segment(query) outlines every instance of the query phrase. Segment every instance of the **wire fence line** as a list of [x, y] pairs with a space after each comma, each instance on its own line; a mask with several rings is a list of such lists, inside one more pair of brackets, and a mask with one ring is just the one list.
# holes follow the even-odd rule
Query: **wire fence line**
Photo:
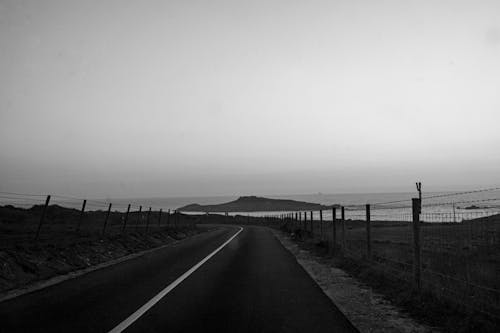
[[[324, 244], [333, 255], [345, 257], [372, 267], [390, 278], [410, 284], [418, 291], [429, 291], [437, 297], [449, 301], [470, 311], [477, 311], [500, 320], [500, 230], [500, 211], [477, 212], [473, 211], [449, 213], [419, 213], [422, 206], [420, 200], [416, 208], [414, 200], [403, 215], [391, 208], [381, 215], [372, 214], [372, 206], [365, 205], [363, 213], [359, 206], [354, 210], [348, 210], [344, 207], [331, 208], [329, 215], [323, 211], [290, 213], [279, 216], [285, 228], [299, 238], [306, 236]], [[485, 203], [500, 200], [498, 197], [472, 200], [458, 200], [457, 203]], [[466, 194], [460, 191], [457, 195]]]
[[[308, 235], [324, 243], [333, 254], [351, 258], [356, 261], [366, 263], [380, 270], [392, 278], [412, 284], [419, 290], [430, 290], [433, 294], [470, 309], [500, 318], [500, 225], [499, 210], [494, 208], [500, 206], [500, 187], [423, 197], [416, 214], [415, 199], [405, 199], [361, 205], [337, 205], [328, 210], [316, 211], [294, 211], [271, 215], [264, 213], [260, 218], [216, 216], [214, 222], [261, 224], [278, 224], [299, 235]], [[181, 214], [149, 205], [114, 203], [109, 200], [87, 199], [63, 195], [46, 195], [12, 192], [0, 192], [1, 216], [1, 235], [12, 238], [19, 237], [47, 239], [56, 233], [62, 234], [91, 232], [110, 235], [126, 232], [147, 232], [156, 228], [179, 228], [203, 221], [204, 214], [181, 218]], [[464, 204], [488, 205], [488, 209], [479, 210], [474, 207], [458, 208]], [[452, 211], [443, 212], [432, 210], [443, 206], [452, 207]], [[5, 205], [30, 207], [21, 211]], [[488, 193], [490, 197], [474, 198], [478, 193]]]
[[192, 227], [196, 222], [196, 217], [192, 218], [181, 217], [179, 212], [159, 207], [144, 206], [136, 204], [115, 204], [108, 200], [85, 199], [60, 195], [45, 195], [11, 192], [0, 192], [0, 243], [6, 244], [28, 239], [49, 241], [58, 238], [62, 238], [76, 234], [81, 236], [90, 234], [113, 235], [126, 232], [147, 232], [161, 228], [172, 228], [177, 231], [187, 227]]

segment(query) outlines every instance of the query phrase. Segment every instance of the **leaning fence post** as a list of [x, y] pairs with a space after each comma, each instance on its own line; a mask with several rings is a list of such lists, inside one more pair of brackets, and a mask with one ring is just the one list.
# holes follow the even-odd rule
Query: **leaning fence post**
[[332, 252], [335, 253], [336, 241], [337, 236], [336, 235], [336, 207], [332, 207], [332, 240], [333, 244], [332, 248]]
[[420, 232], [420, 224], [419, 217], [421, 210], [421, 205], [420, 207], [421, 202], [419, 198], [412, 198], [413, 227], [414, 253], [414, 261], [413, 265], [414, 275], [414, 284], [417, 291], [421, 291], [421, 255]]
[[84, 200], [82, 206], [79, 218], [79, 221], [77, 227], [77, 232], [81, 231], [80, 230], [81, 225], [83, 218], [86, 205], [87, 200]]
[[150, 218], [151, 212], [151, 208], [150, 206], [147, 214], [146, 227], [146, 234], [148, 231]]
[[341, 208], [341, 231], [342, 231], [341, 235], [342, 241], [341, 239], [342, 249], [344, 253], [346, 251], [346, 247], [345, 230], [345, 208], [343, 205]]
[[46, 210], [50, 201], [51, 196], [49, 194], [46, 199], [45, 205], [44, 206], [42, 210], [42, 213], [40, 218], [39, 223], [36, 234], [35, 239], [37, 240], [39, 237], [40, 232], [42, 224], [43, 224], [46, 212]]
[[125, 230], [128, 219], [130, 209], [131, 205], [129, 204], [128, 203], [127, 211], [125, 215], [123, 227], [122, 232], [126, 231]]
[[367, 259], [370, 260], [371, 260], [371, 252], [372, 254], [371, 247], [371, 223], [370, 208], [370, 204], [366, 204], [366, 224], [367, 244]]
[[102, 233], [103, 236], [105, 234], [105, 230], [108, 222], [108, 217], [109, 219], [110, 211], [112, 206], [111, 202], [108, 207], [108, 209], [104, 223]]

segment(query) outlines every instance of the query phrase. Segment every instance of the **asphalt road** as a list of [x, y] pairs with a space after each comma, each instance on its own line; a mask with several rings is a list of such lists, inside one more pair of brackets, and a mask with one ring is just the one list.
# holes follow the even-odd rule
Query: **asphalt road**
[[[265, 228], [248, 226], [236, 237], [126, 328], [125, 332], [356, 332], [356, 330], [269, 230]], [[0, 303], [0, 332], [109, 332], [191, 268], [219, 247], [238, 231], [240, 227], [225, 227], [180, 242], [174, 246], [165, 248], [135, 259], [102, 269], [42, 290]]]

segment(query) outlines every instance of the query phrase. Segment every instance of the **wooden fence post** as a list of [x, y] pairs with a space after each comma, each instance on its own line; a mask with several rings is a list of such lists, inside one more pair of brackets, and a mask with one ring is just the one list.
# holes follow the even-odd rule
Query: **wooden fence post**
[[341, 239], [342, 248], [343, 252], [346, 252], [346, 248], [345, 229], [345, 208], [343, 205], [341, 208], [341, 231], [342, 231], [341, 235], [342, 241]]
[[139, 228], [139, 226], [142, 215], [141, 213], [142, 211], [142, 205], [139, 206], [138, 219], [137, 217], [136, 232]]
[[87, 200], [84, 200], [82, 206], [81, 210], [77, 227], [76, 231], [79, 232], [80, 230], [81, 225], [84, 215], [84, 213], [86, 205]]
[[366, 204], [366, 224], [367, 244], [367, 259], [370, 260], [371, 260], [372, 249], [371, 248], [371, 223], [370, 208], [370, 204]]
[[105, 233], [105, 232], [108, 221], [112, 204], [110, 203], [108, 207], [107, 213], [105, 219], [103, 227], [102, 234], [103, 236]]
[[161, 207], [159, 211], [158, 225], [160, 228], [161, 224], [161, 220], [162, 210]]
[[303, 212], [303, 221], [304, 235], [306, 234], [307, 230], [307, 212]]
[[336, 232], [336, 207], [332, 207], [332, 244], [333, 242], [332, 249], [332, 253], [335, 253], [336, 243], [336, 237], [337, 239]]
[[122, 232], [124, 232], [126, 228], [127, 223], [130, 210], [131, 204], [128, 204], [127, 210], [125, 215], [124, 222], [122, 230]]
[[323, 239], [323, 217], [322, 210], [319, 211], [320, 217], [320, 238], [322, 242]]
[[151, 212], [151, 208], [150, 206], [147, 214], [146, 225], [146, 234], [148, 231], [149, 225]]
[[48, 195], [44, 206], [42, 210], [42, 213], [40, 217], [39, 223], [36, 234], [35, 239], [36, 240], [38, 240], [41, 229], [42, 224], [43, 224], [46, 212], [46, 210], [50, 201], [51, 196], [49, 195]]
[[311, 229], [311, 235], [313, 239], [314, 237], [314, 226], [313, 211], [310, 211], [310, 215]]
[[413, 265], [414, 275], [414, 285], [416, 290], [420, 292], [421, 288], [421, 255], [420, 232], [420, 224], [419, 217], [421, 210], [421, 205], [420, 207], [421, 202], [419, 198], [412, 198], [413, 227], [414, 253], [414, 261]]
[[167, 214], [167, 220], [166, 225], [168, 226], [170, 223], [170, 217], [171, 213], [170, 209], [168, 209]]

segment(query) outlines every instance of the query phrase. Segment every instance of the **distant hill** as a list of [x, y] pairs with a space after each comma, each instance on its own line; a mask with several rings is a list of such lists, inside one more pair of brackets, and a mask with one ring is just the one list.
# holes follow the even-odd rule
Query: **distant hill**
[[213, 205], [205, 205], [193, 204], [187, 205], [178, 209], [179, 211], [190, 212], [246, 212], [269, 211], [283, 211], [306, 210], [313, 210], [328, 209], [332, 207], [319, 204], [292, 200], [280, 199], [275, 199], [253, 196], [244, 196], [233, 201], [225, 203]]

